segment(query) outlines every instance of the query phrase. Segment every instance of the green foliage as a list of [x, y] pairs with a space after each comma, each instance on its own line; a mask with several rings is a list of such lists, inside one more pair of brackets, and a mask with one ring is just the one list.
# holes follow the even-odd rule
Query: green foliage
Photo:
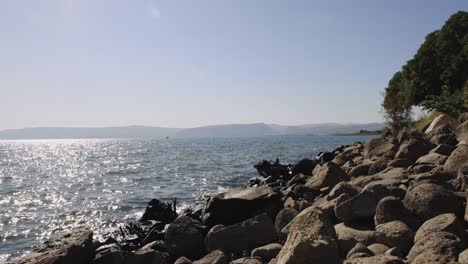
[[399, 72], [395, 73], [385, 91], [383, 106], [385, 110], [385, 115], [390, 124], [397, 128], [409, 123], [410, 112], [411, 106], [421, 106], [426, 109], [439, 111], [456, 117], [460, 113], [467, 110], [463, 105], [463, 90], [468, 78], [468, 13], [460, 11], [450, 17], [442, 28], [427, 35], [424, 42], [420, 47], [414, 57], [405, 64]]

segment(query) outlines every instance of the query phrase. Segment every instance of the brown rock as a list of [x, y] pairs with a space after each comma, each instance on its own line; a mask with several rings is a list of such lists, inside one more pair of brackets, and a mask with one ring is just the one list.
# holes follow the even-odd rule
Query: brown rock
[[164, 240], [169, 252], [175, 257], [180, 257], [184, 256], [193, 259], [197, 259], [203, 256], [204, 250], [203, 238], [202, 231], [205, 227], [201, 225], [198, 221], [191, 218], [187, 216], [181, 216], [174, 221], [169, 225], [165, 234], [165, 238]]
[[201, 259], [193, 262], [193, 264], [228, 264], [229, 262], [228, 258], [223, 252], [219, 250], [214, 250], [216, 251], [213, 251], [209, 254], [205, 256]]
[[253, 250], [251, 256], [254, 257], [260, 258], [263, 262], [268, 262], [272, 259], [276, 257], [281, 250], [282, 249], [282, 245], [277, 243], [274, 243], [259, 247]]
[[365, 158], [381, 157], [383, 156], [391, 158], [394, 156], [398, 148], [396, 145], [390, 142], [383, 138], [373, 138], [366, 141], [366, 142], [364, 146], [364, 154]]
[[460, 144], [451, 154], [446, 161], [444, 166], [444, 170], [447, 172], [456, 174], [459, 170], [463, 168], [468, 166], [468, 145], [466, 144]]
[[124, 264], [170, 264], [170, 256], [166, 253], [161, 252], [153, 250], [154, 249], [145, 248], [147, 249], [142, 249], [136, 250], [131, 252], [125, 256]]
[[413, 244], [413, 240], [415, 235], [413, 231], [403, 222], [398, 220], [396, 221], [389, 222], [376, 226], [376, 231], [384, 234], [386, 241], [389, 241], [393, 247], [398, 247], [405, 253], [409, 252]]
[[331, 162], [329, 162], [321, 166], [318, 166], [314, 169], [312, 177], [307, 181], [306, 186], [316, 190], [320, 190], [321, 188], [328, 187], [333, 187], [338, 183], [342, 181], [349, 181], [348, 175], [338, 166]]

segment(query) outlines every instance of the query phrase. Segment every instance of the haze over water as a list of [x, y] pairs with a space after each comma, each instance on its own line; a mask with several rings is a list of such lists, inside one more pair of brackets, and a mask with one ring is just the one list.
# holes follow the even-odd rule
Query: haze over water
[[119, 224], [136, 219], [141, 215], [150, 199], [157, 198], [168, 200], [176, 197], [184, 207], [194, 201], [201, 194], [245, 185], [249, 179], [257, 175], [253, 165], [258, 160], [279, 158], [284, 163], [290, 163], [306, 157], [312, 157], [321, 151], [325, 151], [342, 144], [351, 144], [357, 141], [365, 141], [369, 136], [271, 136], [271, 137], [216, 139], [104, 139], [0, 141], [0, 261], [6, 259], [11, 253], [20, 254], [42, 242], [55, 231], [78, 226], [90, 226], [95, 232], [95, 238], [114, 232]]

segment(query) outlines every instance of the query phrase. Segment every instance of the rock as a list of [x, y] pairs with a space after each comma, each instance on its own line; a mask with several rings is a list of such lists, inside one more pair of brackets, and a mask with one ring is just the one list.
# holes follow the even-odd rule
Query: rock
[[174, 205], [167, 203], [161, 201], [157, 199], [152, 199], [148, 204], [143, 215], [140, 220], [140, 222], [145, 222], [151, 220], [153, 220], [161, 222], [165, 224], [167, 224], [173, 221], [177, 218], [177, 213], [175, 212]]
[[400, 199], [396, 197], [390, 196], [384, 198], [380, 200], [376, 208], [376, 214], [375, 212], [374, 222], [376, 226], [390, 222], [398, 220], [404, 223], [409, 226], [412, 230], [416, 230], [420, 225], [419, 221], [414, 214], [405, 207], [404, 206]]
[[321, 210], [310, 207], [306, 209], [297, 216], [288, 224], [289, 234], [286, 242], [277, 257], [273, 262], [277, 264], [296, 263], [339, 263], [338, 252], [337, 246], [335, 242], [336, 238], [336, 233], [330, 221]]
[[396, 145], [390, 142], [383, 138], [374, 138], [367, 140], [364, 146], [364, 154], [365, 158], [369, 158], [380, 157], [385, 156], [383, 157], [393, 158], [398, 148]]
[[333, 160], [335, 156], [333, 153], [329, 152], [321, 152], [317, 155], [316, 160], [318, 160], [322, 164], [329, 162]]
[[384, 253], [387, 255], [396, 256], [400, 258], [404, 258], [404, 257], [401, 251], [398, 247], [395, 247], [391, 248]]
[[447, 156], [449, 156], [453, 151], [456, 147], [449, 145], [445, 144], [441, 144], [439, 145], [438, 145], [429, 152], [431, 153], [435, 153]]
[[455, 214], [447, 213], [449, 214], [442, 214], [430, 219], [423, 223], [416, 233], [414, 240], [416, 241], [424, 239], [431, 233], [443, 231], [445, 232], [449, 232], [455, 235], [461, 239], [465, 236], [465, 230], [463, 225], [459, 219], [457, 218]]
[[413, 240], [415, 235], [413, 231], [402, 221], [397, 220], [395, 221], [389, 222], [376, 226], [375, 231], [385, 234], [386, 241], [388, 241], [395, 247], [399, 247], [404, 253], [408, 253], [411, 248], [413, 244]]
[[405, 158], [397, 158], [399, 159], [395, 159], [388, 162], [387, 166], [389, 167], [400, 168], [404, 168], [409, 167], [412, 163], [411, 161]]
[[347, 148], [343, 150], [343, 152], [335, 156], [332, 162], [340, 166], [342, 166], [346, 163], [352, 161], [356, 158], [356, 157], [361, 156], [362, 146], [362, 145], [358, 146], [354, 146], [348, 147]]
[[142, 249], [146, 249], [147, 248], [152, 249], [157, 251], [166, 252], [168, 251], [165, 242], [162, 240], [156, 240], [154, 241], [149, 243], [143, 246]]
[[119, 246], [116, 244], [109, 244], [111, 245], [106, 245], [97, 249], [96, 252], [94, 259], [92, 260], [91, 264], [119, 264], [123, 263], [124, 259]]
[[468, 249], [465, 249], [464, 251], [459, 254], [458, 261], [461, 264], [468, 264]]
[[380, 256], [375, 256], [367, 257], [357, 258], [346, 260], [342, 263], [345, 264], [405, 264], [405, 262], [401, 259], [395, 256], [387, 255], [378, 255]]
[[373, 175], [382, 171], [387, 168], [388, 162], [389, 164], [390, 159], [386, 158], [381, 158], [373, 162], [369, 168], [368, 173], [369, 175]]
[[377, 205], [380, 200], [384, 197], [392, 195], [390, 190], [384, 186], [376, 185], [369, 188], [363, 190], [357, 195], [345, 201], [336, 204], [335, 209], [335, 214], [337, 218], [345, 222], [350, 221], [363, 219], [370, 218], [374, 216]]
[[259, 247], [253, 250], [251, 256], [260, 258], [263, 262], [268, 262], [272, 259], [276, 257], [281, 250], [282, 249], [282, 245], [277, 243], [273, 243], [260, 247]]
[[440, 126], [436, 128], [425, 137], [432, 143], [437, 145], [440, 144], [446, 144], [454, 146], [458, 143], [457, 137], [456, 136], [455, 129], [449, 126]]
[[166, 253], [160, 252], [148, 248], [144, 249], [141, 249], [133, 251], [126, 255], [125, 258], [124, 263], [127, 264], [170, 264], [170, 258], [168, 254]]
[[448, 173], [444, 172], [443, 168], [441, 167], [436, 167], [430, 171], [416, 175], [412, 175], [411, 178], [412, 178], [416, 181], [424, 181], [434, 183], [438, 183], [443, 184], [452, 180], [455, 178], [455, 175]]
[[349, 195], [352, 197], [358, 194], [361, 190], [358, 188], [347, 182], [341, 182], [337, 184], [333, 187], [333, 189], [329, 192], [328, 197], [328, 199], [331, 200], [339, 197], [340, 195], [345, 193]]
[[457, 120], [445, 114], [442, 114], [437, 117], [431, 122], [429, 126], [425, 131], [426, 135], [427, 134], [431, 133], [434, 129], [438, 127], [447, 125], [453, 128], [455, 128], [458, 124]]
[[277, 215], [275, 221], [275, 228], [278, 233], [295, 217], [300, 213], [295, 209], [293, 208], [283, 208]]
[[165, 238], [164, 240], [169, 252], [176, 258], [184, 256], [193, 259], [197, 259], [203, 256], [204, 251], [203, 234], [203, 230], [206, 230], [206, 227], [202, 226], [199, 222], [187, 216], [181, 216], [169, 225], [166, 231]]
[[279, 210], [283, 207], [281, 197], [281, 193], [270, 187], [265, 186], [256, 187], [235, 189], [213, 196], [209, 201], [203, 212], [203, 223], [210, 226], [217, 224], [230, 225], [253, 217], [260, 214], [267, 213], [274, 217]]
[[205, 256], [201, 259], [193, 262], [193, 264], [228, 264], [229, 262], [228, 258], [223, 252], [219, 250], [214, 250], [216, 251], [213, 251], [209, 254]]
[[193, 262], [188, 259], [184, 257], [181, 257], [177, 259], [174, 263], [175, 264], [193, 264], [191, 263]]
[[301, 211], [311, 206], [311, 203], [301, 198], [300, 198], [296, 200], [291, 197], [288, 197], [285, 202], [284, 205], [285, 208], [293, 208], [300, 212]]
[[412, 172], [416, 174], [419, 174], [424, 173], [430, 171], [436, 167], [435, 165], [427, 164], [422, 164], [420, 165], [414, 165], [412, 168]]
[[374, 256], [374, 253], [362, 243], [358, 242], [348, 253], [346, 257], [346, 259], [350, 259], [358, 257], [363, 257]]
[[427, 220], [440, 214], [449, 213], [460, 213], [463, 209], [463, 202], [451, 191], [439, 185], [430, 183], [422, 183], [417, 185], [409, 190], [406, 195], [403, 202], [405, 207], [408, 209], [423, 221]]
[[316, 190], [320, 190], [321, 188], [328, 187], [333, 187], [338, 183], [342, 181], [349, 181], [348, 175], [338, 166], [331, 162], [326, 163], [326, 164], [316, 167], [313, 172], [313, 176], [307, 181], [306, 186]]
[[317, 165], [317, 161], [316, 160], [306, 159], [302, 159], [294, 164], [292, 170], [292, 175], [304, 174], [307, 175], [312, 175], [312, 172], [316, 165]]
[[295, 197], [297, 198], [301, 198], [307, 201], [312, 202], [313, 202], [316, 197], [321, 193], [319, 189], [315, 189], [307, 186], [305, 185], [297, 185], [293, 187], [293, 192], [295, 193]]
[[369, 168], [370, 168], [372, 164], [360, 164], [351, 169], [348, 175], [349, 175], [349, 177], [353, 178], [364, 175], [364, 176], [369, 174]]
[[290, 169], [289, 171], [290, 166], [288, 165], [284, 165], [280, 163], [279, 159], [277, 159], [274, 161], [263, 160], [256, 163], [253, 167], [257, 170], [258, 174], [265, 178], [270, 177], [270, 176], [275, 180], [281, 178], [287, 180], [291, 179]]
[[382, 235], [369, 228], [345, 223], [341, 223], [334, 226], [337, 235], [340, 252], [340, 256], [346, 256], [351, 249], [356, 246], [357, 243], [362, 243], [365, 245], [370, 245], [377, 242], [377, 237]]
[[233, 261], [230, 262], [230, 264], [262, 264], [262, 261], [256, 258], [250, 257], [245, 257], [243, 258], [237, 259]]
[[370, 245], [369, 244], [368, 248], [372, 253], [373, 251], [373, 255], [381, 255], [386, 254], [384, 253], [390, 249], [390, 248], [385, 245], [377, 243], [375, 243]]
[[94, 249], [92, 239], [93, 233], [86, 229], [77, 229], [67, 232], [57, 233], [51, 236], [49, 240], [45, 242], [43, 247], [34, 250], [23, 257], [14, 260], [13, 263], [18, 264], [40, 263], [43, 264], [59, 264], [63, 263], [70, 264], [74, 264], [89, 263], [94, 257]]
[[456, 260], [458, 255], [463, 249], [463, 245], [459, 238], [453, 234], [448, 232], [435, 232], [429, 234], [423, 239], [416, 240], [414, 245], [411, 249], [407, 257], [408, 261], [411, 263], [438, 263], [434, 261], [442, 255], [443, 259], [452, 258]]
[[412, 264], [442, 264], [440, 263], [447, 264], [459, 264], [456, 262], [457, 258], [456, 257], [452, 255], [448, 256], [443, 254], [438, 254], [430, 252], [426, 252], [419, 255], [413, 260]]
[[429, 141], [419, 138], [413, 138], [408, 141], [402, 144], [399, 149], [395, 156], [396, 159], [406, 159], [410, 161], [410, 162], [414, 162], [420, 157], [427, 154], [433, 147], [431, 143]]
[[416, 162], [416, 164], [425, 164], [442, 165], [445, 163], [448, 157], [440, 154], [434, 153], [430, 153], [428, 154], [423, 156], [419, 158]]
[[277, 236], [274, 224], [270, 216], [266, 214], [263, 214], [244, 221], [240, 223], [225, 227], [215, 231], [211, 230], [205, 239], [206, 248], [208, 252], [216, 249], [220, 249], [226, 252], [238, 253], [244, 251], [242, 250], [250, 249], [267, 244], [276, 240]]
[[456, 173], [461, 169], [464, 167], [468, 166], [468, 145], [466, 144], [460, 144], [450, 155], [445, 163], [444, 168], [445, 171], [451, 173]]

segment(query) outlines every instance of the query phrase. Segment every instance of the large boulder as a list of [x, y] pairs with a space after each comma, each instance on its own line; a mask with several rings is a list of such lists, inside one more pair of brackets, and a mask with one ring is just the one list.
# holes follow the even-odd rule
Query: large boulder
[[119, 246], [115, 243], [111, 244], [102, 246], [97, 249], [96, 248], [95, 256], [91, 264], [122, 264], [124, 260], [124, 258]]
[[163, 202], [157, 199], [152, 199], [148, 204], [140, 220], [140, 222], [147, 222], [145, 221], [153, 220], [161, 222], [165, 224], [167, 224], [175, 220], [177, 216], [177, 214], [174, 207], [171, 203]]
[[343, 264], [405, 264], [405, 261], [404, 261], [398, 257], [389, 255], [377, 255], [379, 256], [362, 257], [358, 258], [348, 259], [343, 262]]
[[428, 154], [423, 156], [417, 159], [416, 164], [426, 164], [439, 165], [443, 165], [446, 161], [448, 157], [444, 155], [436, 153], [430, 153]]
[[302, 263], [306, 264], [319, 263], [339, 263], [338, 250], [335, 240], [336, 240], [336, 234], [333, 226], [330, 220], [321, 210], [310, 207], [301, 212], [299, 215], [294, 218], [292, 222], [288, 224], [289, 234], [286, 242], [278, 255], [272, 263], [281, 264]]
[[393, 157], [398, 149], [398, 146], [389, 141], [384, 138], [373, 138], [366, 141], [364, 147], [364, 154], [365, 158], [369, 158], [380, 157], [385, 156], [383, 157], [393, 158]]
[[455, 129], [447, 125], [443, 126], [441, 126], [437, 127], [425, 137], [432, 143], [437, 145], [440, 144], [456, 145], [458, 142], [455, 131]]
[[374, 222], [376, 226], [395, 221], [400, 221], [404, 223], [409, 226], [412, 230], [416, 230], [420, 226], [420, 222], [413, 213], [406, 208], [403, 204], [401, 200], [396, 197], [389, 196], [380, 200], [376, 208], [376, 212], [374, 218]]
[[415, 214], [420, 220], [425, 221], [440, 214], [449, 213], [461, 213], [463, 209], [463, 201], [451, 191], [438, 184], [428, 183], [421, 183], [411, 188], [406, 195], [403, 202], [405, 207]]
[[279, 210], [283, 207], [282, 194], [278, 191], [270, 187], [265, 186], [256, 187], [235, 189], [213, 196], [209, 201], [207, 205], [204, 209], [202, 218], [204, 224], [211, 226], [217, 224], [230, 225], [253, 217], [260, 214], [267, 213], [274, 217]]
[[445, 126], [447, 125], [453, 128], [454, 128], [458, 125], [458, 121], [448, 115], [444, 114], [443, 114], [437, 117], [431, 122], [429, 126], [425, 131], [426, 134], [432, 133], [434, 129], [441, 126]]
[[190, 259], [197, 259], [203, 256], [204, 251], [203, 236], [204, 231], [206, 228], [197, 221], [187, 216], [181, 216], [169, 225], [166, 231], [164, 240], [168, 250], [174, 257], [179, 257], [184, 256]]
[[415, 235], [413, 231], [404, 223], [401, 221], [396, 220], [396, 221], [389, 222], [376, 226], [376, 231], [384, 234], [386, 240], [393, 244], [390, 246], [399, 247], [404, 253], [408, 253], [411, 248], [413, 244], [413, 240]]
[[431, 153], [435, 153], [447, 156], [449, 156], [453, 151], [456, 147], [454, 146], [449, 145], [445, 144], [440, 144], [438, 145], [429, 152]]
[[462, 241], [465, 235], [465, 230], [462, 222], [458, 219], [456, 215], [451, 213], [446, 214], [442, 214], [430, 219], [423, 223], [416, 233], [414, 239], [415, 241], [423, 239], [431, 233], [443, 231], [451, 233], [459, 237]]
[[[463, 244], [460, 239], [455, 235], [451, 233], [442, 231], [440, 232], [436, 232], [430, 233], [421, 239], [416, 240], [407, 257], [408, 261], [411, 263], [456, 263], [457, 257], [459, 253], [464, 249]], [[451, 262], [446, 262], [448, 260]]]
[[[346, 256], [352, 248], [356, 246], [357, 243], [361, 243], [367, 246], [378, 242], [378, 240], [383, 240], [383, 235], [375, 231], [370, 228], [347, 223], [341, 223], [334, 226], [338, 241], [340, 253], [341, 256]], [[378, 237], [382, 237], [379, 239]]]
[[392, 192], [387, 187], [380, 185], [375, 185], [361, 191], [359, 194], [347, 200], [337, 203], [334, 210], [337, 218], [343, 221], [350, 221], [357, 220], [368, 219], [373, 217], [378, 203], [384, 197], [392, 195]]
[[262, 264], [262, 261], [260, 259], [253, 257], [245, 257], [241, 258], [231, 261], [230, 264]]
[[92, 240], [93, 232], [86, 229], [77, 229], [66, 232], [58, 233], [51, 236], [49, 240], [45, 243], [43, 247], [34, 250], [25, 256], [13, 261], [13, 263], [18, 264], [40, 263], [41, 264], [74, 264], [89, 263], [94, 257], [94, 249]]
[[373, 175], [382, 171], [387, 168], [388, 164], [390, 161], [390, 159], [384, 157], [371, 162], [371, 166], [369, 168], [368, 173], [369, 175]]
[[420, 157], [427, 154], [433, 147], [433, 145], [428, 141], [424, 139], [420, 138], [411, 138], [410, 140], [403, 143], [400, 147], [398, 151], [395, 156], [396, 159], [406, 159], [410, 161], [410, 162], [414, 162]]
[[353, 145], [355, 146], [351, 146], [344, 149], [343, 152], [336, 155], [332, 161], [333, 162], [338, 165], [341, 166], [342, 166], [346, 163], [362, 155], [362, 145]]
[[278, 233], [295, 217], [300, 213], [295, 209], [290, 207], [289, 207], [281, 210], [277, 215], [275, 219], [275, 226], [276, 230]]
[[254, 248], [273, 242], [277, 239], [277, 235], [274, 224], [270, 216], [266, 214], [263, 214], [244, 221], [243, 222], [215, 230], [210, 230], [205, 239], [205, 245], [208, 252], [219, 249], [225, 252], [229, 252], [238, 253], [244, 250], [254, 249]]
[[312, 172], [318, 162], [316, 160], [306, 159], [302, 159], [294, 164], [292, 168], [292, 175], [304, 174], [307, 175], [312, 175]]
[[342, 181], [348, 181], [349, 177], [341, 168], [332, 162], [328, 162], [323, 165], [316, 167], [313, 172], [313, 176], [306, 182], [306, 186], [311, 188], [315, 190], [320, 190], [321, 188], [328, 187], [332, 188], [334, 186], [338, 183]]
[[193, 264], [227, 264], [229, 263], [229, 259], [223, 252], [219, 250], [214, 250], [216, 251], [213, 251], [209, 254], [198, 260], [193, 262]]
[[457, 148], [453, 151], [446, 161], [444, 166], [444, 170], [447, 172], [452, 173], [456, 173], [461, 169], [468, 166], [468, 145], [466, 144], [459, 144]]
[[349, 176], [349, 177], [353, 178], [364, 175], [368, 175], [369, 173], [369, 168], [371, 167], [372, 163], [364, 163], [366, 164], [361, 164], [356, 166], [350, 170], [348, 174]]

